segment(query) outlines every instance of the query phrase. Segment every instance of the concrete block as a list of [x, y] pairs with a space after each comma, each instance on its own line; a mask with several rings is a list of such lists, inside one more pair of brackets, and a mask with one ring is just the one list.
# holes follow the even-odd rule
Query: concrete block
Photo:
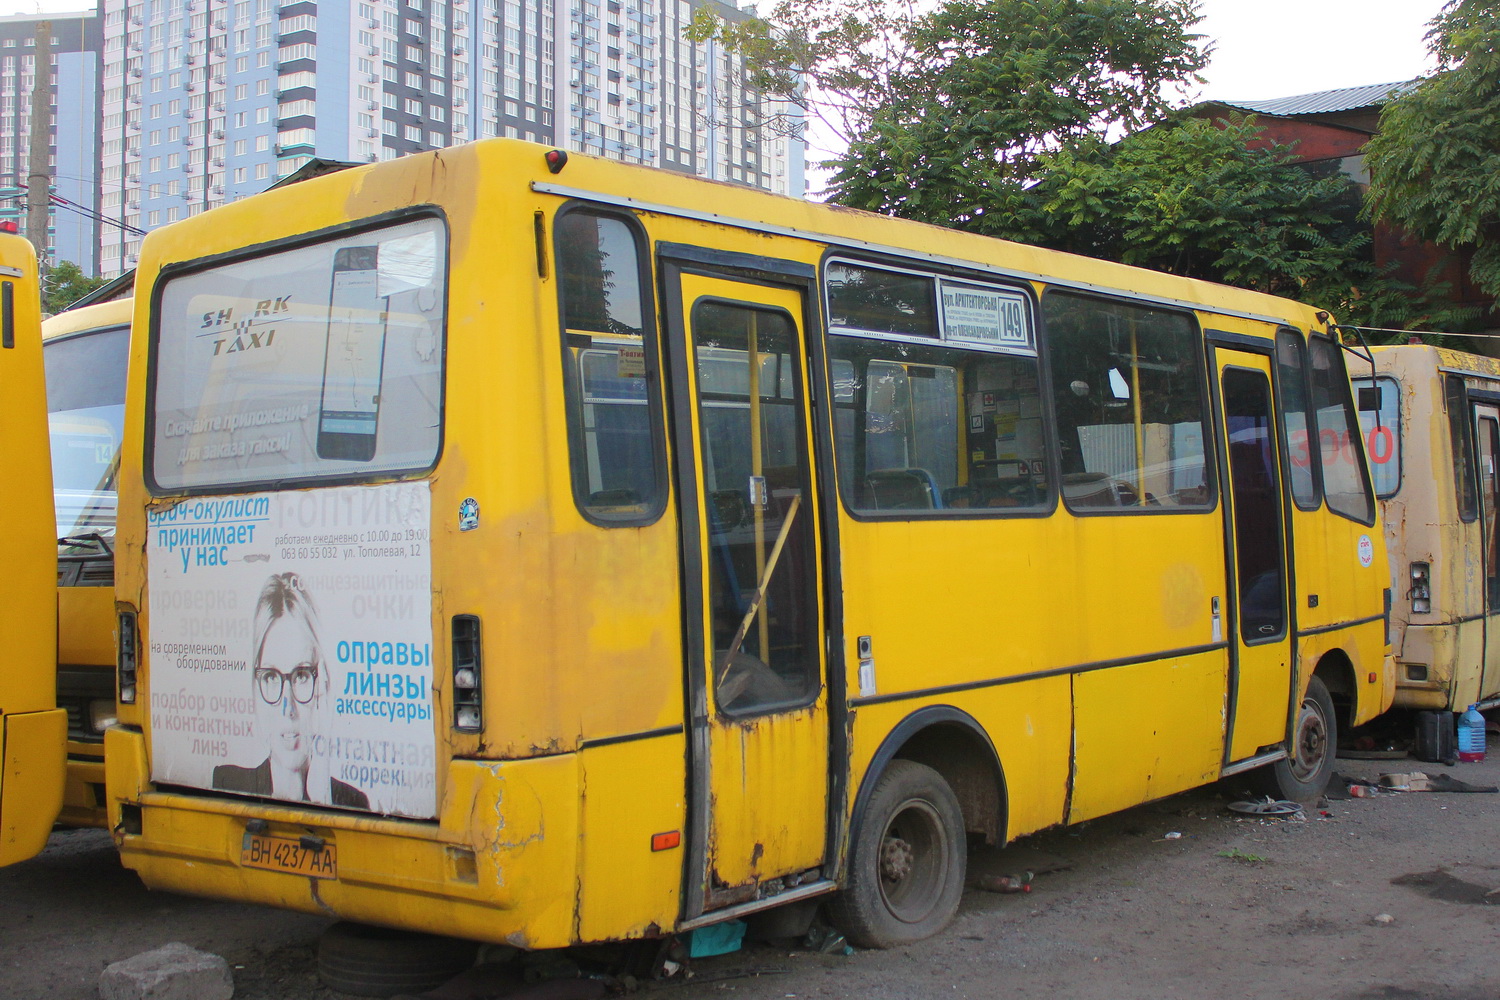
[[99, 993], [102, 1000], [232, 1000], [234, 992], [233, 978], [228, 964], [221, 956], [200, 951], [180, 942], [175, 942], [109, 965], [100, 976]]

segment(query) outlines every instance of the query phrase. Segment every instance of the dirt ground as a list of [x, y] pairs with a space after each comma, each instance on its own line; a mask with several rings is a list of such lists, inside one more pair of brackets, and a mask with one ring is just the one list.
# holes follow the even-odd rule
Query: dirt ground
[[[1500, 891], [1500, 828], [1500, 794], [1409, 793], [1330, 801], [1298, 821], [1243, 820], [1226, 810], [1232, 791], [1211, 786], [1077, 827], [1025, 838], [1003, 852], [983, 852], [970, 861], [975, 872], [1037, 871], [1032, 893], [998, 895], [970, 889], [955, 924], [934, 940], [895, 951], [835, 955], [755, 943], [732, 955], [693, 961], [687, 976], [644, 984], [640, 991], [654, 1000], [829, 998], [1066, 998], [1070, 1000], [1306, 998], [1341, 1000], [1492, 1000], [1500, 996]], [[107, 964], [175, 940], [222, 955], [234, 966], [237, 1000], [343, 1000], [315, 978], [315, 946], [323, 918], [150, 892], [118, 865], [108, 836], [96, 831], [57, 832], [42, 856], [0, 872], [0, 998], [95, 998], [99, 973]], [[1493, 738], [1487, 761], [1450, 767], [1413, 761], [1338, 761], [1342, 774], [1369, 778], [1388, 771], [1444, 772], [1469, 783], [1500, 785], [1500, 739]]]

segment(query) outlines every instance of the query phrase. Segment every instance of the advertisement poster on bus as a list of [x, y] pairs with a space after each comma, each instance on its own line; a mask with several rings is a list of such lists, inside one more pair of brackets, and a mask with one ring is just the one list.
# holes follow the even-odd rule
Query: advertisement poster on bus
[[436, 816], [431, 607], [430, 490], [425, 481], [189, 499], [148, 514], [150, 709], [153, 780], [162, 783], [415, 818]]

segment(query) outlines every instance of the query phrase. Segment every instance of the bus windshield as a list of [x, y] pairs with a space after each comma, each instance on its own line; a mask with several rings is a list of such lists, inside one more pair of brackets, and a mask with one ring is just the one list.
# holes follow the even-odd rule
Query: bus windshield
[[48, 413], [58, 538], [80, 539], [91, 534], [112, 539], [115, 530], [116, 508], [115, 495], [119, 445], [123, 430], [126, 362], [129, 338], [129, 327], [119, 326], [51, 340], [45, 344]]

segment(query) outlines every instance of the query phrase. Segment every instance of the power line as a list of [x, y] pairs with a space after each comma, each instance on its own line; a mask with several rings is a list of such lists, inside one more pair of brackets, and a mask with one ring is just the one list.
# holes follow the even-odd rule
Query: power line
[[[96, 210], [72, 201], [54, 193], [49, 194], [51, 204], [57, 207], [64, 208], [102, 224], [114, 227], [131, 234], [141, 236], [146, 235], [146, 230], [131, 226], [117, 219], [106, 216]], [[14, 186], [22, 190], [29, 190], [28, 184], [17, 182]], [[9, 196], [14, 200], [16, 196]]]

